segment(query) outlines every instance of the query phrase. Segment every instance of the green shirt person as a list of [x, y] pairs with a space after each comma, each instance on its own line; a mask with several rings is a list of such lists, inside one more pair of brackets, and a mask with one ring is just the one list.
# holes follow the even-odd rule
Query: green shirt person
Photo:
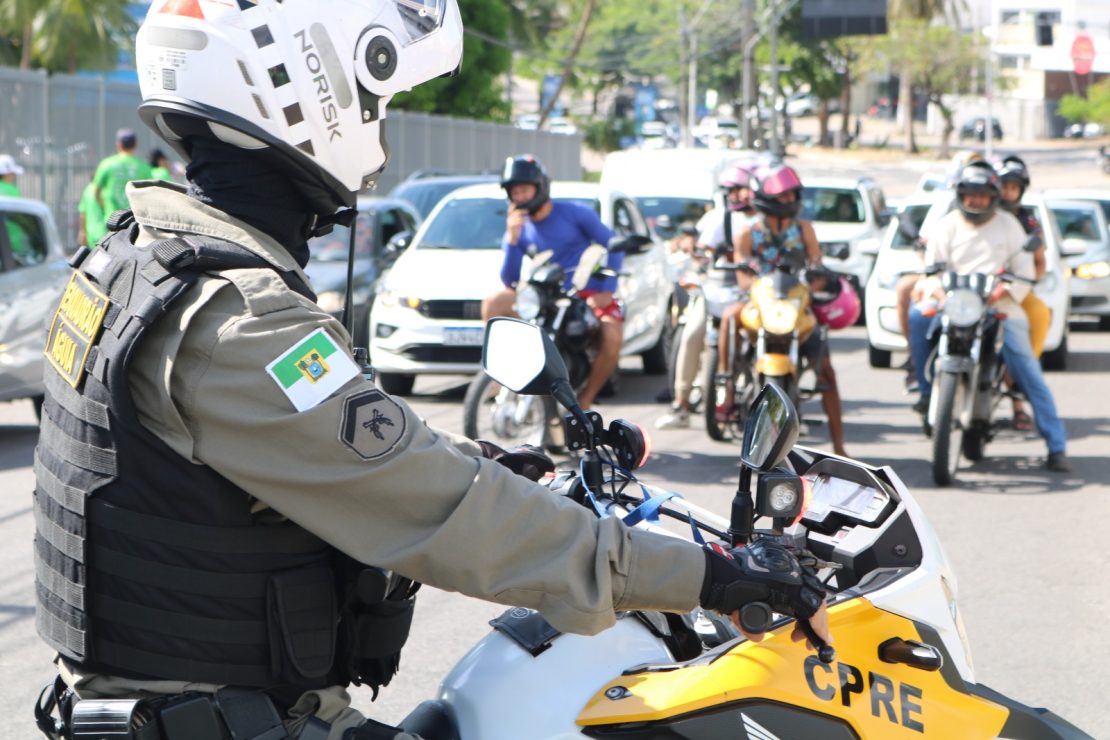
[[14, 183], [17, 176], [22, 175], [24, 171], [22, 167], [17, 164], [12, 156], [8, 154], [0, 154], [0, 196], [11, 197], [22, 197], [20, 192]]
[[[24, 172], [23, 168], [16, 163], [11, 155], [4, 154], [0, 156], [0, 196], [22, 198], [21, 193], [14, 183], [15, 179]], [[19, 225], [10, 219], [6, 219], [6, 228], [9, 244], [13, 254], [20, 262], [24, 261], [31, 250], [28, 237]]]
[[127, 183], [136, 180], [151, 179], [151, 169], [149, 164], [135, 156], [137, 141], [134, 131], [127, 129], [119, 129], [116, 138], [117, 153], [102, 160], [98, 166], [93, 179], [96, 200], [102, 207], [105, 218], [118, 210], [129, 208], [125, 190]]
[[96, 187], [93, 182], [89, 182], [83, 190], [78, 206], [79, 216], [79, 230], [78, 239], [80, 244], [93, 248], [107, 231], [106, 222], [106, 216], [103, 209], [96, 199], [95, 195]]
[[151, 178], [166, 181], [173, 181], [173, 177], [170, 168], [170, 162], [162, 150], [158, 148], [153, 148], [148, 159], [151, 169]]

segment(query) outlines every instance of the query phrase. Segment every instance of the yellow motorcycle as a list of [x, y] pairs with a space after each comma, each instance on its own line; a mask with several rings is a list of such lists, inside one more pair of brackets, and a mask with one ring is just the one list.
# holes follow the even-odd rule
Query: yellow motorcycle
[[683, 739], [833, 740], [933, 738], [1039, 740], [1091, 737], [1047, 710], [1031, 708], [977, 683], [958, 607], [956, 580], [935, 533], [912, 495], [894, 471], [795, 446], [799, 431], [798, 413], [780, 388], [768, 385], [757, 397], [744, 428], [739, 485], [727, 519], [637, 480], [633, 473], [647, 458], [646, 440], [635, 425], [617, 419], [605, 427], [599, 414], [578, 409], [555, 345], [538, 327], [509, 319], [493, 319], [487, 331], [483, 365], [498, 382], [518, 393], [552, 394], [572, 412], [564, 420], [569, 446], [583, 451], [578, 472], [559, 474], [548, 487], [604, 517], [620, 517], [626, 525], [680, 537], [659, 522], [671, 516], [700, 540], [703, 532], [734, 547], [755, 547], [768, 540], [792, 549], [799, 560], [808, 559], [825, 582], [834, 649], [808, 630], [816, 652], [790, 638], [795, 619], [760, 602], [745, 604], [739, 616], [748, 631], [765, 633], [760, 643], [747, 640], [725, 617], [698, 609], [689, 613], [625, 612], [612, 627], [591, 636], [558, 633], [535, 611], [516, 607], [491, 622], [493, 630], [467, 653], [442, 681], [437, 698], [420, 704], [401, 726], [429, 740]]
[[[814, 331], [823, 331], [811, 309], [811, 297], [808, 285], [801, 278], [801, 265], [785, 260], [769, 274], [758, 276], [749, 292], [748, 302], [741, 311], [739, 319], [742, 335], [728, 327], [722, 327], [730, 339], [724, 373], [717, 373], [717, 349], [712, 348], [708, 371], [713, 374], [712, 383], [715, 413], [706, 413], [707, 430], [712, 439], [739, 438], [747, 412], [759, 389], [768, 384], [781, 388], [796, 407], [813, 393], [813, 386], [803, 389], [800, 379], [807, 370], [818, 371], [800, 351]], [[747, 265], [718, 263], [718, 268], [742, 270], [754, 275], [754, 270]]]

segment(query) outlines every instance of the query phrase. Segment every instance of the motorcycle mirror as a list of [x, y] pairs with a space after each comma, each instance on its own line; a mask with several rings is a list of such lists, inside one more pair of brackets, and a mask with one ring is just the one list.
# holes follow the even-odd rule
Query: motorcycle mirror
[[799, 421], [797, 411], [783, 390], [774, 385], [768, 384], [763, 389], [753, 404], [744, 429], [741, 459], [745, 466], [763, 472], [770, 471], [782, 461], [793, 447], [799, 435]]
[[496, 317], [487, 322], [482, 363], [486, 373], [497, 382], [512, 391], [524, 395], [551, 395], [577, 418], [586, 431], [592, 447], [594, 427], [578, 404], [576, 395], [569, 382], [569, 375], [564, 362], [552, 339], [538, 326], [522, 320], [505, 317]]
[[572, 279], [572, 286], [577, 291], [583, 290], [598, 268], [604, 264], [607, 257], [607, 250], [599, 245], [592, 245], [585, 250], [580, 258]]

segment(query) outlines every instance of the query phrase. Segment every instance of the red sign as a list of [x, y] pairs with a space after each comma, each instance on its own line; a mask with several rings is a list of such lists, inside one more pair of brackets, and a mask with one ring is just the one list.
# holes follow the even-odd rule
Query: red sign
[[1076, 36], [1071, 47], [1070, 55], [1073, 62], [1075, 74], [1086, 75], [1091, 71], [1095, 54], [1095, 48], [1092, 39], [1086, 34], [1081, 33]]

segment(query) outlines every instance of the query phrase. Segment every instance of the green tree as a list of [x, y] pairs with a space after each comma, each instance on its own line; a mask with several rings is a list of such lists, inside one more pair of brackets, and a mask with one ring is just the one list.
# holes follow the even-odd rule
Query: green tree
[[433, 80], [396, 97], [392, 104], [402, 109], [504, 122], [508, 120], [510, 111], [504, 95], [502, 76], [510, 69], [511, 53], [504, 43], [490, 43], [486, 38], [505, 39], [510, 25], [510, 8], [499, 0], [460, 0], [459, 4], [465, 29], [481, 34], [466, 33], [462, 69], [457, 77]]
[[[966, 0], [888, 0], [888, 25], [893, 25], [904, 20], [928, 22], [941, 17], [953, 28], [959, 28], [959, 16], [967, 10]], [[899, 112], [903, 117], [905, 136], [905, 147], [907, 152], [916, 153], [918, 148], [916, 143], [912, 111], [913, 103], [914, 74], [907, 57], [903, 66], [899, 67]], [[926, 49], [917, 49], [918, 54], [931, 53]]]
[[1104, 78], [1099, 82], [1088, 87], [1085, 96], [1067, 94], [1061, 98], [1058, 111], [1061, 116], [1073, 123], [1098, 123], [1110, 128], [1110, 78]]
[[127, 12], [129, 0], [4, 0], [0, 5], [0, 35], [4, 41], [0, 45], [0, 53], [6, 53], [7, 61], [18, 63], [22, 69], [41, 68], [53, 72], [73, 73], [82, 70], [104, 70], [114, 66], [121, 50], [132, 48], [137, 24]]

